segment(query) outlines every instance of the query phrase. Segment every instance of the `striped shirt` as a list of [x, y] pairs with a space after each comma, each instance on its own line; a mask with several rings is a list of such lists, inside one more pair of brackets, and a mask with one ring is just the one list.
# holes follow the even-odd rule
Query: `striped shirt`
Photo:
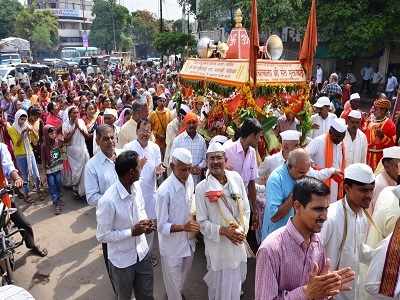
[[255, 290], [255, 300], [290, 299], [295, 300], [306, 299], [303, 288], [308, 282], [314, 263], [318, 264], [319, 270], [322, 270], [325, 264], [325, 256], [324, 249], [317, 235], [312, 235], [310, 244], [308, 248], [302, 236], [295, 227], [290, 218], [287, 225], [273, 232], [264, 240], [259, 249], [257, 254], [257, 258]]

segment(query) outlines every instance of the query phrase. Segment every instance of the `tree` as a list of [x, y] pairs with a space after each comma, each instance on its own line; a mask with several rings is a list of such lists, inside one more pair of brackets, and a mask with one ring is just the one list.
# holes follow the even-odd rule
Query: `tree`
[[127, 44], [127, 39], [130, 35], [132, 23], [131, 17], [127, 8], [118, 4], [116, 4], [114, 0], [95, 0], [92, 13], [95, 17], [92, 24], [89, 39], [96, 47], [110, 51], [114, 48], [114, 31], [115, 33], [115, 38], [116, 48], [119, 49], [123, 48], [126, 50], [130, 50], [125, 47], [130, 43]]
[[178, 54], [184, 52], [186, 46], [193, 47], [196, 43], [196, 42], [193, 36], [189, 34], [189, 35], [179, 32], [165, 32], [161, 33], [158, 33], [155, 38], [153, 45], [161, 54], [166, 55]]
[[147, 56], [149, 52], [153, 51], [152, 47], [152, 43], [156, 35], [159, 31], [159, 25], [158, 21], [154, 15], [150, 12], [146, 10], [139, 10], [132, 13], [132, 29], [134, 41], [140, 50], [141, 54], [140, 56]]
[[28, 9], [23, 9], [17, 16], [15, 25], [16, 29], [16, 35], [20, 37], [30, 41], [32, 50], [36, 54], [55, 50], [58, 43], [58, 21], [56, 17], [49, 11], [42, 11], [37, 10], [35, 11]]
[[2, 39], [11, 36], [15, 34], [15, 24], [17, 16], [19, 13], [23, 8], [22, 4], [17, 0], [0, 0], [0, 39]]

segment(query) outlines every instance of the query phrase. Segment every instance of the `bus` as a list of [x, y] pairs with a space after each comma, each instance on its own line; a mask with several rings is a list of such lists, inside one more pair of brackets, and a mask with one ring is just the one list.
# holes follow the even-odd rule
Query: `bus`
[[61, 50], [61, 59], [67, 61], [72, 61], [80, 63], [79, 62], [80, 58], [83, 57], [87, 57], [94, 56], [99, 54], [99, 51], [97, 47], [66, 47]]

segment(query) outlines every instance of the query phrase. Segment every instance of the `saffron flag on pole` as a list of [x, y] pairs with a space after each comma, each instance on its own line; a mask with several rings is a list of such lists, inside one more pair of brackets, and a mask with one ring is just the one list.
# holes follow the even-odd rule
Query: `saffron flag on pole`
[[250, 84], [255, 87], [257, 78], [256, 77], [256, 69], [259, 47], [259, 38], [258, 25], [257, 6], [257, 2], [256, 0], [252, 0], [251, 13], [251, 17], [250, 40], [250, 51], [249, 72], [249, 76]]
[[304, 36], [299, 55], [299, 59], [303, 66], [306, 74], [307, 80], [311, 79], [314, 58], [318, 42], [317, 23], [316, 0], [312, 0], [310, 14], [308, 19], [307, 28]]

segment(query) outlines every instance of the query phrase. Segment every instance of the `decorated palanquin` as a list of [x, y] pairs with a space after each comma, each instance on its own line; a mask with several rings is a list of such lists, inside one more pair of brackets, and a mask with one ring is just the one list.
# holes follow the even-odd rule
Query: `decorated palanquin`
[[[202, 133], [206, 138], [210, 138], [218, 134], [231, 135], [244, 119], [251, 117], [257, 117], [263, 126], [264, 130], [264, 139], [261, 140], [258, 149], [262, 159], [267, 152], [272, 153], [278, 150], [280, 145], [272, 130], [276, 123], [279, 115], [289, 111], [295, 114], [301, 122], [300, 128], [304, 139], [311, 126], [311, 107], [308, 101], [309, 95], [309, 89], [306, 79], [306, 75], [302, 65], [299, 61], [289, 61], [257, 58], [256, 63], [256, 82], [251, 84], [249, 68], [250, 68], [250, 40], [246, 30], [241, 25], [241, 13], [239, 9], [235, 15], [236, 26], [231, 32], [227, 44], [227, 50], [216, 58], [207, 58], [214, 57], [213, 53], [220, 45], [206, 49], [204, 58], [191, 58], [187, 59], [179, 75], [183, 99], [190, 99], [200, 95], [206, 98], [209, 106], [205, 127]], [[265, 57], [264, 53], [260, 52], [258, 57]], [[268, 47], [260, 47], [261, 50]]]

